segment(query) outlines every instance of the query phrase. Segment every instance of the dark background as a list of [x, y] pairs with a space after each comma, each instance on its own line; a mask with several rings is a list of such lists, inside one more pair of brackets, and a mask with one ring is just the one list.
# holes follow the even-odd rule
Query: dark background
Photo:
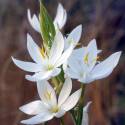
[[[59, 1], [63, 4], [66, 9], [68, 13], [68, 19], [63, 31], [65, 34], [70, 32], [74, 27], [80, 24], [83, 24], [83, 34], [81, 40], [82, 45], [86, 45], [91, 39], [96, 38], [99, 49], [103, 50], [101, 59], [103, 59], [114, 52], [121, 50], [123, 51], [119, 64], [112, 74], [108, 78], [96, 81], [86, 86], [85, 95], [85, 102], [89, 101], [89, 100], [93, 101], [92, 105], [90, 109], [90, 125], [125, 125], [125, 53], [124, 55], [125, 47], [125, 0], [44, 0], [46, 6], [51, 16], [54, 18], [56, 13], [56, 9]], [[36, 42], [40, 45], [40, 35], [34, 31], [28, 22], [27, 17], [27, 8], [30, 8], [32, 12], [38, 14], [39, 12], [39, 5], [38, 0], [0, 0], [0, 125], [20, 125], [20, 120], [28, 117], [23, 113], [18, 110], [19, 106], [20, 106], [34, 100], [34, 99], [38, 98], [35, 84], [31, 83], [24, 78], [25, 72], [16, 67], [12, 62], [11, 57], [12, 55], [20, 59], [27, 60], [31, 60], [28, 54], [26, 47], [26, 33], [28, 32], [32, 35]], [[67, 125], [72, 125], [71, 119], [68, 114], [65, 117], [65, 121]], [[50, 124], [58, 124], [59, 120], [55, 119], [50, 122]], [[74, 83], [74, 87], [79, 83]]]

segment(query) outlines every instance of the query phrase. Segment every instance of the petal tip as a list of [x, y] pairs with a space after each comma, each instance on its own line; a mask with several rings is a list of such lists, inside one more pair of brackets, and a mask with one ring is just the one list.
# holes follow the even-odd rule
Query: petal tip
[[84, 112], [88, 112], [88, 109], [92, 103], [92, 101], [89, 101], [83, 109]]
[[15, 59], [12, 55], [11, 58], [14, 64], [17, 65], [17, 59]]
[[15, 59], [13, 58], [15, 57], [11, 56], [12, 61]]
[[82, 30], [82, 24], [81, 24], [77, 26], [79, 27], [78, 28]]
[[59, 1], [58, 6], [58, 7], [62, 7], [63, 9], [63, 6]]
[[118, 51], [117, 54], [119, 56], [121, 56], [122, 52], [123, 51]]
[[20, 111], [24, 112], [24, 110], [23, 106], [20, 106], [19, 109]]

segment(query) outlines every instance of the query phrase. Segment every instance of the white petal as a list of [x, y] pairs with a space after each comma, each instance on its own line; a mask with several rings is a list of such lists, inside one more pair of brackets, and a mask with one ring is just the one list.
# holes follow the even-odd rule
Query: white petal
[[87, 74], [83, 73], [83, 77], [79, 77], [78, 81], [84, 84], [86, 84], [90, 83], [96, 79], [93, 79], [92, 75], [89, 73], [85, 73]]
[[92, 102], [90, 100], [83, 109], [84, 110], [82, 111], [87, 113], [88, 111], [88, 109]]
[[58, 106], [61, 106], [69, 96], [71, 92], [72, 88], [72, 82], [70, 78], [66, 78], [65, 82], [59, 95], [58, 102]]
[[40, 49], [37, 45], [33, 40], [31, 36], [28, 34], [27, 35], [27, 48], [29, 52], [30, 55], [35, 62], [40, 64], [43, 63], [44, 59], [43, 59], [41, 54]]
[[[39, 95], [42, 101], [51, 106], [53, 106], [57, 105], [57, 102], [56, 95], [55, 91], [49, 83], [50, 82], [43, 80], [45, 81], [38, 81], [37, 83], [37, 87]], [[48, 95], [47, 95], [48, 93], [50, 97], [48, 99]]]
[[34, 81], [32, 82], [43, 80], [47, 80], [51, 77], [52, 73], [52, 71], [41, 71], [37, 73], [36, 73], [33, 75], [26, 75], [25, 78], [30, 81]]
[[71, 45], [73, 45], [75, 47], [79, 41], [81, 37], [82, 31], [82, 25], [80, 25], [76, 27], [69, 35], [65, 42], [65, 49], [69, 47]]
[[65, 111], [61, 109], [60, 108], [59, 113], [58, 111], [55, 115], [55, 117], [59, 118], [63, 116], [66, 112], [67, 111]]
[[60, 30], [65, 24], [67, 19], [67, 15], [66, 11], [63, 7], [62, 4], [59, 3], [57, 10], [57, 12], [56, 16], [54, 20], [54, 24], [57, 30], [58, 26]]
[[46, 111], [47, 110], [44, 104], [39, 100], [35, 101], [34, 101], [25, 105], [20, 107], [19, 109], [23, 112], [30, 115], [36, 115]]
[[83, 114], [82, 121], [82, 125], [89, 125], [88, 110], [88, 109], [90, 105], [92, 102], [88, 102], [87, 104], [83, 109]]
[[85, 78], [80, 78], [77, 80], [83, 84], [88, 84], [94, 81], [96, 79], [94, 79], [90, 76], [92, 75], [88, 76]]
[[63, 63], [63, 67], [64, 73], [67, 69], [68, 65], [68, 59], [67, 61]]
[[73, 50], [72, 54], [70, 58], [74, 58], [80, 60], [82, 59], [83, 61], [83, 56], [85, 49], [85, 47], [81, 47], [81, 48]]
[[43, 89], [47, 88], [46, 87], [46, 84], [49, 84], [49, 82], [45, 80], [40, 80], [42, 81], [37, 81], [37, 87], [38, 93], [42, 101], [43, 99], [44, 101], [44, 91], [47, 91]]
[[35, 63], [30, 62], [26, 62], [22, 61], [16, 59], [12, 57], [12, 59], [15, 65], [16, 65], [20, 68], [25, 71], [32, 72], [38, 72], [39, 71], [41, 67], [38, 67], [40, 66]]
[[61, 71], [61, 69], [59, 68], [55, 68], [52, 73], [52, 77], [54, 77], [58, 75]]
[[106, 59], [102, 62], [96, 65], [94, 69], [92, 71], [92, 75], [94, 79], [99, 79], [104, 78], [111, 74], [113, 70], [116, 66], [118, 63], [119, 59], [121, 55], [121, 52], [117, 52], [113, 54]]
[[67, 18], [67, 14], [66, 10], [64, 10], [63, 19], [62, 24], [61, 22], [62, 26], [61, 24], [59, 28], [62, 29], [65, 24], [66, 24]]
[[59, 59], [59, 61], [58, 59], [55, 65], [57, 67], [58, 67], [66, 62], [67, 62], [67, 61], [71, 54], [73, 50], [73, 47], [72, 46], [68, 48], [62, 55]]
[[29, 9], [28, 8], [27, 13], [28, 19], [31, 25], [36, 31], [40, 33], [41, 32], [40, 27], [40, 23], [36, 15], [34, 13], [33, 17], [31, 17], [31, 13]]
[[54, 64], [61, 55], [63, 51], [64, 47], [64, 39], [62, 33], [59, 31], [56, 35], [54, 41], [54, 42], [50, 51], [50, 59], [51, 63], [53, 63]]
[[68, 63], [69, 66], [74, 72], [79, 73], [81, 71], [83, 71], [82, 67], [83, 63], [83, 59], [82, 62], [79, 60], [75, 58], [69, 58]]
[[71, 95], [64, 103], [62, 106], [62, 110], [63, 109], [66, 111], [68, 111], [72, 109], [78, 102], [81, 95], [81, 93], [82, 89], [80, 89], [78, 90]]
[[47, 113], [44, 113], [37, 115], [31, 118], [26, 120], [22, 120], [21, 123], [25, 124], [29, 124], [30, 125], [43, 123], [52, 119], [53, 118], [53, 114]]
[[96, 39], [92, 39], [94, 40], [91, 40], [87, 47], [87, 48], [89, 52], [93, 51], [94, 50], [92, 49], [97, 50], [97, 48]]
[[74, 79], [78, 79], [79, 78], [79, 74], [76, 72], [71, 68], [67, 68], [66, 72], [65, 70], [65, 74], [66, 74], [70, 77]]
[[87, 51], [85, 51], [89, 54], [88, 57], [88, 63], [90, 71], [94, 66], [95, 66], [98, 52], [99, 52], [97, 48], [96, 40], [94, 38], [93, 41], [92, 39], [87, 47]]

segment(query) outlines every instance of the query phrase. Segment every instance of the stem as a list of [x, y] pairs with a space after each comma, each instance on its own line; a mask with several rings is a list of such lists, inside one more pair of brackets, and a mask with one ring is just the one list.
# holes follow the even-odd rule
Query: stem
[[73, 110], [71, 110], [70, 113], [72, 120], [74, 124], [74, 125], [78, 125], [76, 124], [77, 122], [77, 118], [76, 120], [75, 114]]
[[53, 79], [52, 77], [52, 82], [55, 88], [57, 89], [58, 87], [58, 80], [54, 77]]
[[85, 88], [84, 84], [81, 84], [82, 92], [78, 105], [77, 116], [77, 125], [81, 125], [83, 112], [83, 106], [84, 92]]
[[64, 121], [64, 117], [63, 117], [59, 120], [61, 120], [61, 125], [65, 125]]
[[59, 94], [62, 88], [63, 84], [61, 81], [60, 84], [58, 86], [56, 93]]
[[47, 122], [45, 122], [44, 125], [47, 125]]
[[83, 102], [84, 96], [85, 87], [84, 84], [81, 84], [81, 87], [82, 91], [79, 103], [80, 106], [83, 106]]
[[62, 88], [63, 84], [65, 80], [64, 78], [64, 74], [63, 69], [60, 74], [56, 77], [52, 78], [52, 81], [54, 88], [55, 86], [56, 94], [59, 94]]
[[78, 110], [78, 114], [77, 125], [81, 125], [82, 119], [83, 110], [83, 106], [80, 106]]

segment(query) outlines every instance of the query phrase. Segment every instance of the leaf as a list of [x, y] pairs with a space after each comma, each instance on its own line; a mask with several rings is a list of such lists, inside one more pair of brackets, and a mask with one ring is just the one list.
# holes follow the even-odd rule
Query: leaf
[[41, 33], [43, 40], [43, 42], [45, 49], [50, 49], [54, 40], [54, 38], [56, 33], [54, 25], [52, 20], [43, 4], [41, 0], [40, 5], [40, 13], [39, 17], [40, 21]]

